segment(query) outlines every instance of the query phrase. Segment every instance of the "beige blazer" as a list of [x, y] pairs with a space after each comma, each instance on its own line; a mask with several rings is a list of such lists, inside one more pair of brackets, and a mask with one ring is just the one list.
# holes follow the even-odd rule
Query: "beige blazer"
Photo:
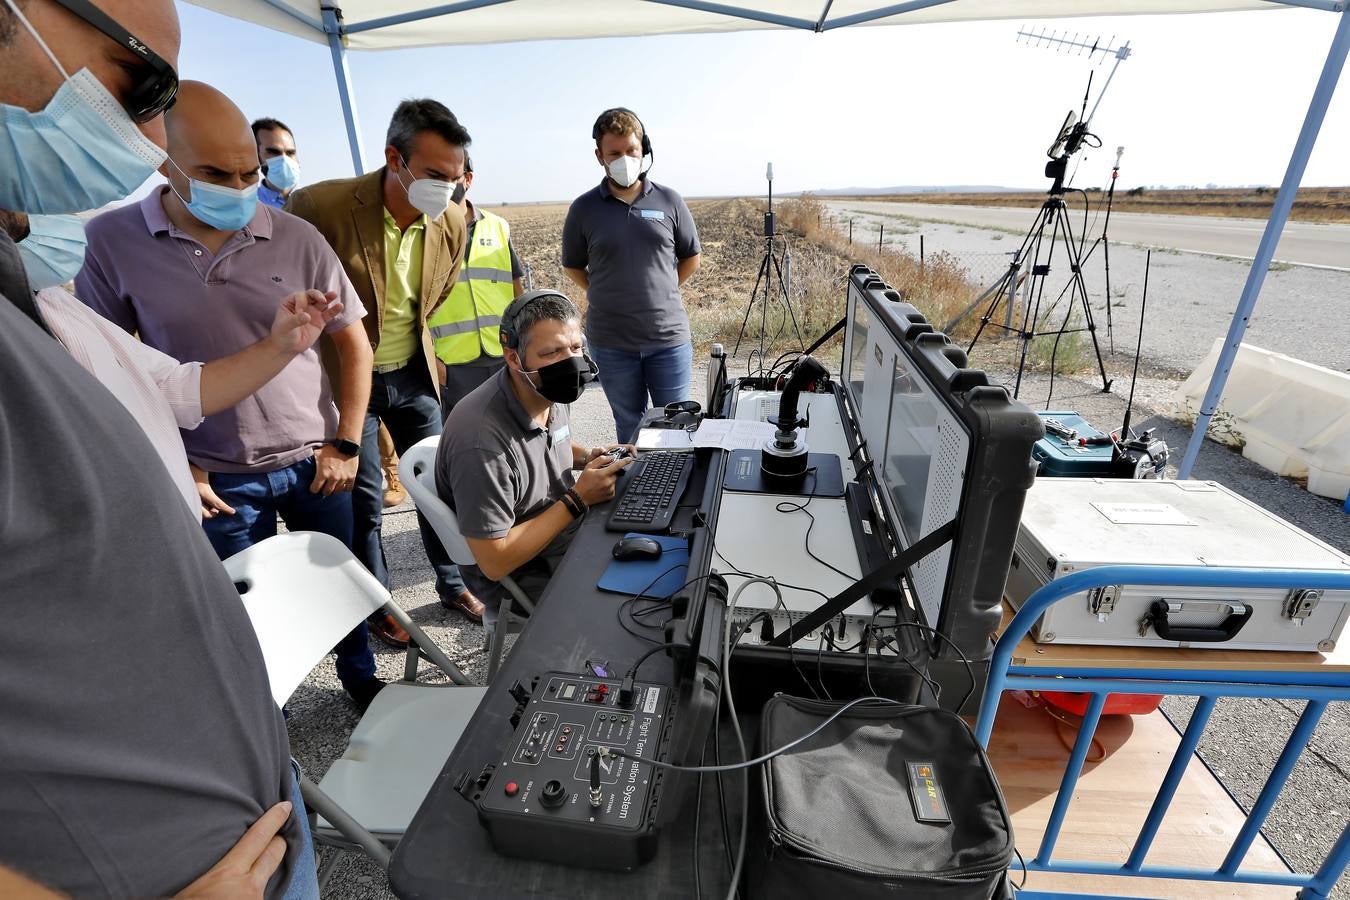
[[[379, 344], [385, 313], [385, 270], [384, 209], [382, 190], [385, 168], [355, 178], [331, 180], [303, 188], [291, 194], [285, 209], [314, 225], [334, 249], [367, 312], [363, 321], [373, 350]], [[464, 218], [458, 207], [451, 206], [443, 215], [427, 224], [424, 240], [422, 278], [418, 314], [423, 352], [433, 386], [439, 382], [433, 343], [425, 321], [446, 298], [456, 283], [465, 253], [466, 233]]]

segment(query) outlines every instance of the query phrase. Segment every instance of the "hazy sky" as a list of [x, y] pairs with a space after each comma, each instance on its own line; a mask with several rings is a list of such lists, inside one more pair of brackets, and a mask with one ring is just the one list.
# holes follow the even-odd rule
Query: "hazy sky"
[[[476, 174], [474, 194], [482, 202], [569, 199], [599, 180], [589, 129], [598, 111], [612, 105], [629, 105], [643, 117], [657, 151], [653, 177], [689, 195], [763, 194], [765, 161], [774, 162], [776, 192], [857, 186], [971, 184], [1042, 188], [1045, 150], [1067, 110], [1080, 104], [1089, 71], [1095, 73], [1093, 97], [1114, 63], [1018, 44], [1015, 33], [1024, 25], [1130, 41], [1135, 54], [1121, 65], [1092, 126], [1104, 144], [1081, 161], [1075, 185], [1104, 184], [1117, 145], [1125, 145], [1120, 185], [1279, 184], [1336, 24], [1335, 14], [1298, 9], [1224, 14], [859, 28], [817, 34], [770, 32], [505, 44], [349, 54], [367, 164], [379, 165], [388, 118], [399, 99], [429, 95], [447, 104], [472, 132]], [[302, 184], [352, 173], [328, 48], [179, 3], [183, 26], [182, 75], [221, 87], [250, 117], [275, 116], [294, 128], [302, 162]], [[1350, 82], [1342, 84], [1333, 102], [1304, 180], [1305, 185], [1350, 185]]]

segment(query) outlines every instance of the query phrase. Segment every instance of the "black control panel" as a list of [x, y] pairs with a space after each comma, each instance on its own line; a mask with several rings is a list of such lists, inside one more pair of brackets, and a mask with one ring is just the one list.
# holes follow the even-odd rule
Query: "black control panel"
[[[621, 697], [621, 680], [552, 672], [540, 676], [527, 700], [523, 704], [507, 758], [483, 773], [466, 793], [473, 800], [497, 851], [506, 855], [612, 870], [630, 870], [649, 858], [656, 850], [656, 810], [663, 772], [638, 760], [661, 758], [669, 737], [671, 687], [637, 681], [630, 697]], [[638, 759], [615, 756], [610, 750], [620, 750]]]

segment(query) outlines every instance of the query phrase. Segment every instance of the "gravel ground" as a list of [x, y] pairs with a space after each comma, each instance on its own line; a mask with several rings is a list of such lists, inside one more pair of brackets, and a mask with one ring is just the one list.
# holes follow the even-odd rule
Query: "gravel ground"
[[[1179, 457], [1190, 428], [1175, 420], [1177, 383], [1225, 330], [1248, 266], [1243, 262], [1191, 254], [1155, 253], [1150, 278], [1150, 308], [1134, 420], [1137, 427], [1156, 427]], [[1265, 834], [1295, 867], [1307, 870], [1319, 864], [1350, 815], [1350, 711], [1339, 703], [1328, 710], [1267, 823]], [[1350, 300], [1350, 274], [1294, 268], [1270, 273], [1249, 337], [1255, 344], [1350, 371], [1350, 346], [1345, 327]], [[1218, 705], [1200, 749], [1202, 757], [1239, 802], [1250, 804], [1298, 715], [1298, 705], [1279, 701], [1229, 701]], [[386, 514], [384, 533], [395, 598], [470, 677], [480, 681], [486, 672], [482, 629], [438, 605], [410, 502]], [[1207, 441], [1197, 464], [1194, 477], [1218, 480], [1342, 550], [1350, 552], [1350, 522], [1338, 506], [1260, 468], [1225, 448]], [[1117, 355], [1108, 359], [1108, 370], [1118, 377], [1113, 393], [1103, 394], [1090, 378], [1061, 376], [1055, 383], [1053, 406], [1074, 409], [1099, 426], [1112, 427], [1121, 420], [1128, 386], [1128, 363], [1138, 323], [1138, 295], [1143, 273], [1143, 251], [1112, 247]], [[341, 753], [358, 716], [339, 688], [330, 661], [323, 661], [289, 702], [292, 751], [316, 782]], [[985, 267], [994, 278], [1006, 266], [1009, 235], [971, 234], [981, 229], [923, 223], [927, 253], [946, 248]], [[390, 898], [385, 874], [358, 853], [344, 853], [323, 896], [334, 898]], [[584, 444], [613, 439], [613, 421], [600, 389], [591, 389], [573, 407], [573, 431]], [[373, 641], [381, 676], [392, 681], [401, 675], [403, 655]], [[560, 222], [562, 207], [511, 210], [512, 215], [554, 230]], [[1033, 408], [1043, 408], [1048, 379], [1029, 374], [1020, 395]], [[973, 361], [999, 373], [1006, 351], [992, 347], [983, 353], [978, 347]], [[1174, 722], [1184, 728], [1192, 705], [1185, 700], [1163, 705]], [[554, 279], [543, 276], [550, 261], [530, 255], [537, 287]], [[1340, 900], [1350, 900], [1350, 887], [1343, 879], [1332, 895]], [[702, 373], [695, 372], [694, 397], [701, 396]], [[723, 236], [705, 234], [705, 250]], [[900, 228], [887, 219], [887, 236]]]

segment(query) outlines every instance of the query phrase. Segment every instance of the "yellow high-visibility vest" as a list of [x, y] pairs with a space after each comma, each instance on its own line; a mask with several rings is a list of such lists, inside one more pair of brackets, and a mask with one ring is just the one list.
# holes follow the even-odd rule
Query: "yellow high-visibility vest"
[[509, 226], [505, 219], [484, 211], [473, 230], [469, 252], [458, 279], [447, 298], [427, 321], [437, 355], [444, 364], [453, 365], [470, 362], [484, 355], [501, 358], [500, 325], [502, 314], [514, 298], [513, 280], [509, 244]]

